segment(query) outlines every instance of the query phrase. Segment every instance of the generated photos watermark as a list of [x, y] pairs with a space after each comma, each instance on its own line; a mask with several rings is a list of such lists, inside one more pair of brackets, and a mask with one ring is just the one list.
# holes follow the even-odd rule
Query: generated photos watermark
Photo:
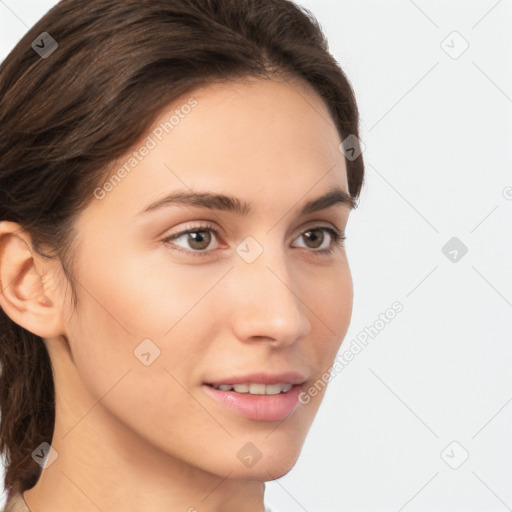
[[378, 318], [372, 325], [361, 330], [351, 341], [349, 347], [337, 356], [332, 366], [326, 370], [318, 380], [306, 390], [301, 392], [299, 396], [299, 402], [304, 405], [310, 402], [312, 397], [316, 396], [322, 389], [326, 387], [329, 381], [338, 374], [367, 346], [370, 339], [374, 339], [398, 314], [403, 311], [403, 304], [396, 300], [384, 313], [380, 313]]

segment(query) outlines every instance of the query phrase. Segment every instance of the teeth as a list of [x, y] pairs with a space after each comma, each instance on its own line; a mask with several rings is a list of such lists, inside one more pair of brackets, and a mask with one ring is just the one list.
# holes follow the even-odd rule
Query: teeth
[[[280, 393], [281, 392], [283, 388], [281, 384], [272, 384], [274, 385], [269, 385], [265, 386], [265, 394], [271, 395], [275, 395]], [[286, 385], [284, 386], [288, 386], [292, 387], [290, 385]]]
[[[263, 384], [250, 384], [249, 386], [249, 390], [248, 390], [250, 394], [255, 394], [262, 395], [266, 394], [266, 386]], [[237, 387], [236, 385], [234, 390], [238, 392]]]
[[232, 387], [234, 387], [235, 392], [240, 393], [246, 393], [251, 392], [250, 387], [250, 386], [254, 386], [251, 384], [252, 385], [244, 384], [236, 384]]
[[236, 384], [232, 385], [226, 384], [222, 384], [218, 386], [213, 387], [222, 391], [230, 391], [234, 389], [235, 392], [245, 394], [249, 393], [255, 395], [274, 395], [287, 392], [292, 388], [292, 384], [287, 384], [281, 383], [268, 385], [256, 383], [251, 383], [247, 384]]

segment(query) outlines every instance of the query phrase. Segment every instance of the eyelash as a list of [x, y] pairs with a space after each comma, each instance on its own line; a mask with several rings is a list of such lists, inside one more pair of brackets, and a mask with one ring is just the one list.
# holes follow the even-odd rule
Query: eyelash
[[[169, 236], [162, 240], [162, 242], [168, 244], [170, 249], [188, 255], [195, 256], [207, 256], [212, 251], [196, 251], [188, 250], [178, 247], [172, 247], [169, 242], [187, 234], [203, 231], [210, 231], [214, 233], [217, 238], [219, 235], [219, 230], [209, 225], [199, 225]], [[324, 226], [315, 226], [309, 228], [302, 232], [299, 236], [301, 236], [310, 231], [326, 231], [331, 235], [332, 243], [330, 247], [326, 249], [316, 250], [311, 250], [311, 252], [326, 256], [330, 255], [334, 252], [335, 248], [343, 248], [346, 237], [344, 233], [341, 233], [332, 228]]]

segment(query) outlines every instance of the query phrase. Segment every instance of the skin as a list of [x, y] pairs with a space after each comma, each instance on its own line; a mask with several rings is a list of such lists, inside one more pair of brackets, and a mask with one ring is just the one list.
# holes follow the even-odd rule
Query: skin
[[[337, 186], [348, 192], [345, 160], [338, 147], [341, 141], [325, 104], [308, 84], [297, 81], [251, 79], [212, 85], [197, 90], [169, 106], [154, 123], [153, 129], [192, 95], [199, 104], [102, 200], [94, 199], [77, 218], [73, 268], [78, 284], [79, 307], [73, 311], [69, 286], [58, 259], [44, 260], [33, 250], [30, 235], [13, 222], [0, 222], [0, 276], [3, 290], [0, 305], [15, 322], [45, 339], [54, 370], [56, 393], [56, 423], [52, 446], [59, 455], [24, 497], [32, 512], [66, 512], [71, 502], [75, 511], [133, 511], [264, 512], [264, 482], [283, 476], [293, 467], [325, 392], [325, 387], [306, 405], [301, 405], [283, 421], [265, 422], [244, 418], [209, 398], [200, 385], [205, 381], [255, 371], [277, 372], [296, 369], [307, 377], [306, 388], [318, 381], [332, 364], [351, 321], [353, 292], [352, 281], [345, 248], [337, 247], [331, 255], [319, 255], [303, 233], [318, 225], [344, 231], [351, 209], [342, 203], [302, 217], [297, 213], [302, 205]], [[247, 216], [189, 206], [169, 206], [138, 217], [138, 212], [170, 192], [190, 189], [228, 194], [252, 203], [253, 211]], [[163, 238], [206, 223], [220, 230], [219, 237], [212, 233], [207, 255], [195, 257], [171, 250], [171, 245], [196, 253], [188, 235], [163, 244]], [[236, 246], [250, 235], [263, 247], [263, 253], [250, 265], [236, 253]], [[147, 337], [160, 349], [160, 356], [147, 367], [134, 355], [134, 349]], [[255, 465], [247, 468], [236, 454], [249, 441], [263, 454]], [[321, 230], [324, 237], [323, 247], [329, 246], [330, 234]]]

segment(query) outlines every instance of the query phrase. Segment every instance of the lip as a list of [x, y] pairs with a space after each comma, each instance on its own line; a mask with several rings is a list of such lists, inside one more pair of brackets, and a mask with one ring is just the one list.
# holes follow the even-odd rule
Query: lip
[[206, 384], [218, 386], [222, 384], [233, 384], [254, 383], [265, 384], [267, 385], [281, 383], [296, 385], [302, 384], [306, 381], [306, 377], [300, 373], [295, 371], [288, 371], [277, 374], [271, 374], [263, 372], [257, 372], [241, 376], [222, 377], [222, 380], [211, 380], [204, 382]]
[[[225, 407], [238, 414], [249, 419], [260, 421], [279, 421], [284, 419], [295, 411], [299, 405], [299, 395], [303, 389], [303, 384], [295, 384], [288, 392], [275, 395], [256, 395], [237, 393], [234, 390], [230, 391], [222, 391], [214, 388], [207, 384], [203, 384], [202, 387], [207, 395]], [[257, 379], [248, 381], [246, 377], [238, 382], [229, 382], [235, 384], [244, 382], [263, 383], [260, 375], [260, 380]], [[270, 384], [280, 382], [287, 382], [284, 380], [275, 380], [266, 383]], [[268, 378], [275, 379], [275, 376]], [[223, 383], [228, 383], [225, 379]]]

